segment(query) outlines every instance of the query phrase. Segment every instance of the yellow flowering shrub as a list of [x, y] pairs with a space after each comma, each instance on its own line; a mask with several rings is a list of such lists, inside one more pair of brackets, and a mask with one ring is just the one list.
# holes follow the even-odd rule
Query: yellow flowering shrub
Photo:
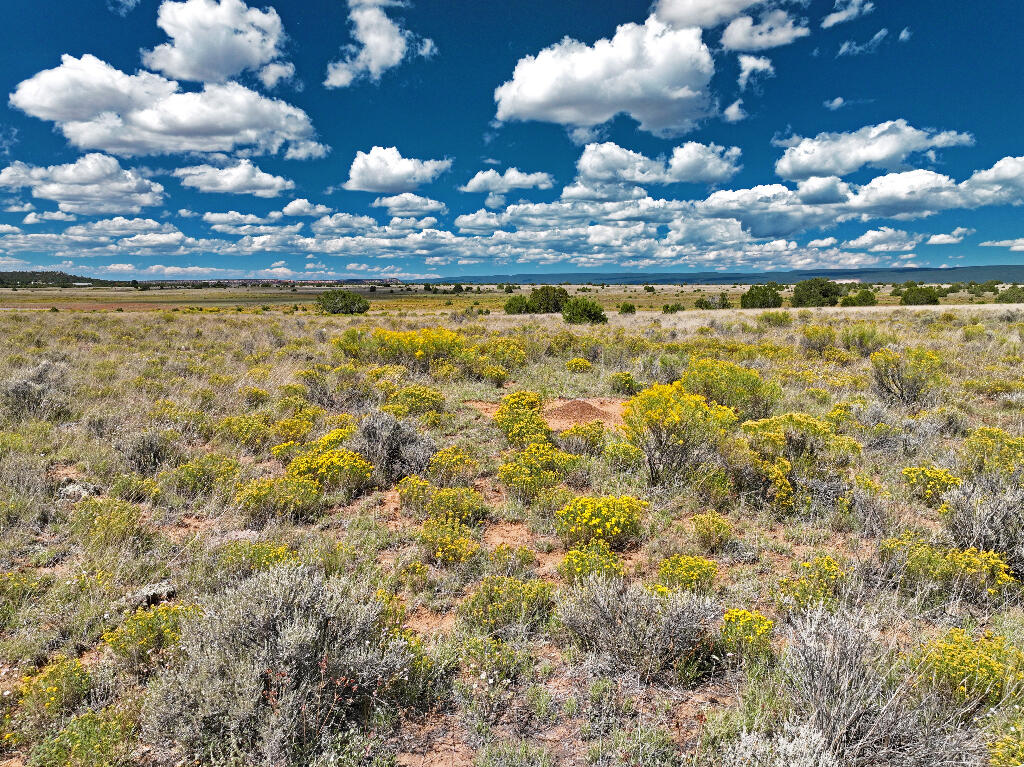
[[520, 390], [506, 395], [502, 400], [494, 416], [494, 421], [514, 446], [524, 447], [533, 443], [548, 441], [550, 434], [550, 429], [541, 414], [542, 400], [540, 395], [532, 391]]
[[271, 437], [270, 418], [263, 412], [249, 415], [228, 416], [219, 420], [215, 427], [215, 432], [223, 438], [238, 444], [252, 451], [257, 451], [261, 449], [269, 442]]
[[641, 518], [647, 507], [647, 503], [634, 497], [625, 496], [577, 497], [555, 513], [557, 534], [569, 545], [584, 544], [594, 540], [604, 540], [613, 550], [620, 550], [636, 540], [640, 536]]
[[0, 573], [0, 630], [6, 628], [13, 616], [28, 600], [36, 598], [43, 594], [51, 584], [51, 579], [31, 572], [23, 571], [6, 571]]
[[875, 386], [881, 395], [899, 404], [906, 406], [921, 406], [942, 382], [941, 371], [944, 363], [940, 354], [925, 348], [918, 347], [905, 349], [901, 353], [889, 348], [884, 348], [871, 354], [870, 359]]
[[431, 561], [443, 565], [462, 564], [468, 562], [478, 553], [480, 546], [472, 537], [472, 529], [453, 518], [443, 517], [439, 518], [428, 518], [423, 524], [419, 533], [419, 539], [424, 548], [426, 557]]
[[573, 583], [594, 574], [599, 575], [621, 577], [625, 575], [625, 569], [621, 560], [610, 548], [607, 542], [601, 539], [595, 539], [586, 544], [570, 549], [566, 554], [558, 569], [559, 574], [569, 583]]
[[715, 511], [711, 511], [694, 515], [691, 519], [694, 537], [697, 543], [704, 549], [711, 552], [719, 550], [731, 541], [733, 534], [733, 528], [731, 523], [727, 518]]
[[24, 677], [18, 688], [19, 714], [30, 720], [41, 720], [52, 719], [76, 707], [87, 695], [91, 686], [91, 678], [89, 672], [78, 659], [71, 659], [60, 654], [34, 675]]
[[976, 474], [1001, 474], [1007, 476], [1018, 475], [1024, 468], [1024, 437], [1014, 437], [1002, 429], [987, 427], [982, 427], [971, 433], [964, 441], [960, 450], [960, 458], [966, 469]]
[[918, 666], [930, 685], [958, 703], [976, 701], [990, 706], [999, 703], [1007, 692], [1019, 689], [1024, 679], [1024, 653], [1009, 643], [1005, 637], [988, 631], [975, 638], [962, 629], [954, 628], [941, 637], [925, 644], [917, 655]]
[[148, 608], [140, 608], [115, 629], [104, 633], [101, 639], [115, 655], [138, 670], [151, 668], [158, 662], [160, 654], [177, 643], [180, 637], [180, 623], [183, 618], [195, 612], [196, 608], [164, 603]]
[[942, 496], [949, 490], [962, 485], [962, 480], [947, 470], [933, 466], [919, 466], [917, 467], [906, 467], [901, 472], [905, 482], [912, 490], [914, 496], [930, 507], [936, 507], [940, 505]]
[[645, 455], [643, 451], [630, 443], [622, 440], [613, 440], [606, 444], [603, 453], [604, 458], [615, 468], [626, 471], [635, 471], [644, 467]]
[[800, 612], [820, 606], [833, 607], [837, 604], [839, 589], [847, 574], [838, 561], [831, 556], [821, 555], [810, 561], [801, 562], [798, 567], [798, 576], [781, 578], [774, 596], [780, 609], [786, 612]]
[[437, 519], [453, 519], [463, 524], [468, 525], [477, 523], [486, 517], [488, 513], [488, 507], [482, 495], [477, 491], [467, 488], [441, 488], [435, 490], [427, 502], [425, 507], [428, 518]]
[[517, 452], [498, 468], [498, 478], [508, 488], [510, 495], [523, 502], [534, 501], [543, 491], [553, 488], [566, 479], [578, 464], [578, 459], [570, 454], [555, 447], [547, 442], [529, 444], [525, 449]]
[[485, 341], [477, 345], [476, 350], [487, 360], [510, 369], [518, 369], [527, 363], [527, 352], [522, 342], [514, 338], [504, 337], [497, 337]]
[[763, 658], [770, 655], [774, 622], [758, 611], [751, 611], [744, 609], [734, 608], [726, 611], [723, 618], [722, 641], [726, 651], [744, 658]]
[[215, 453], [210, 453], [196, 457], [172, 470], [161, 474], [160, 481], [171, 490], [180, 494], [193, 497], [210, 494], [227, 486], [238, 475], [239, 465], [237, 459]]
[[372, 476], [373, 466], [358, 454], [348, 449], [340, 449], [314, 450], [296, 457], [287, 468], [287, 477], [311, 480], [330, 490], [341, 490], [350, 495], [355, 495], [369, 484]]
[[86, 547], [93, 550], [142, 544], [149, 540], [151, 533], [142, 523], [141, 508], [129, 502], [107, 498], [88, 498], [75, 505], [70, 518], [70, 530]]
[[585, 373], [590, 371], [593, 367], [592, 363], [586, 359], [578, 357], [567, 360], [566, 369], [572, 373]]
[[989, 755], [988, 767], [1020, 767], [1024, 762], [1024, 723], [1014, 722], [1003, 731], [988, 747]]
[[946, 591], [961, 590], [976, 598], [1000, 596], [1017, 583], [1003, 557], [995, 552], [971, 549], [941, 548], [932, 546], [917, 535], [908, 532], [900, 536], [883, 540], [879, 547], [879, 557], [883, 563], [894, 563], [900, 565], [900, 587], [913, 588], [931, 584], [939, 585]]
[[436, 488], [429, 482], [416, 475], [408, 475], [399, 481], [396, 487], [402, 508], [415, 514], [419, 514], [425, 511], [426, 507]]
[[234, 501], [250, 522], [264, 523], [273, 518], [286, 519], [297, 521], [308, 520], [322, 508], [324, 501], [320, 484], [312, 479], [288, 476], [276, 478], [261, 478], [250, 480], [242, 484], [237, 488]]
[[232, 541], [221, 547], [218, 552], [219, 563], [226, 570], [236, 573], [251, 573], [267, 570], [279, 564], [299, 562], [299, 556], [285, 544], [271, 541]]
[[514, 683], [532, 667], [533, 659], [528, 653], [518, 651], [500, 639], [484, 636], [469, 636], [462, 642], [461, 649], [460, 687], [473, 702], [474, 711], [489, 719], [502, 715], [512, 700]]
[[573, 425], [559, 434], [558, 440], [562, 447], [568, 452], [579, 455], [600, 455], [604, 447], [605, 435], [605, 426], [599, 419], [586, 423]]
[[756, 418], [766, 416], [781, 398], [783, 389], [776, 383], [765, 381], [757, 371], [727, 361], [715, 359], [691, 359], [688, 368], [680, 380], [684, 388], [693, 394], [702, 395], [707, 400], [732, 409], [742, 418]]
[[484, 633], [491, 634], [513, 626], [522, 626], [530, 629], [538, 627], [546, 621], [553, 606], [553, 588], [551, 584], [539, 579], [522, 580], [517, 578], [504, 576], [487, 576], [481, 581], [479, 587], [459, 606], [459, 614], [470, 626]]
[[135, 741], [136, 723], [128, 713], [107, 708], [99, 712], [89, 711], [73, 717], [63, 729], [51, 734], [32, 748], [30, 759], [31, 767], [113, 767], [130, 764]]
[[249, 386], [242, 390], [242, 396], [244, 403], [252, 407], [257, 407], [266, 403], [270, 400], [270, 393], [265, 389], [253, 386]]
[[619, 371], [609, 375], [608, 379], [609, 387], [613, 393], [633, 396], [643, 388], [630, 371]]
[[717, 562], [700, 557], [685, 555], [674, 555], [661, 562], [658, 569], [658, 583], [666, 589], [688, 591], [709, 592], [718, 572]]
[[720, 444], [738, 420], [735, 414], [730, 408], [708, 402], [703, 396], [687, 392], [681, 381], [670, 385], [656, 384], [641, 392], [627, 402], [623, 414], [624, 424], [623, 433], [627, 441], [645, 454], [651, 482], [656, 484], [681, 471], [694, 468], [691, 464], [699, 454]]
[[437, 484], [445, 486], [450, 485], [466, 484], [473, 480], [480, 471], [480, 464], [461, 448], [457, 446], [451, 446], [437, 451], [431, 458], [428, 467], [428, 473]]
[[395, 415], [420, 415], [430, 412], [438, 412], [444, 409], [445, 396], [438, 390], [424, 385], [414, 384], [398, 389], [387, 397], [387, 406], [397, 411]]

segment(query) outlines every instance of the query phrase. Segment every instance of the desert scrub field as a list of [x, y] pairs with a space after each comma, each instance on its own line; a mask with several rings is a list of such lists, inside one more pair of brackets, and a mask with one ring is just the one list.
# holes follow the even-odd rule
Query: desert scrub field
[[1024, 758], [1024, 611], [1024, 314], [1010, 307], [712, 312], [610, 314], [606, 325], [567, 325], [560, 318], [483, 314], [470, 295], [460, 302], [337, 318], [289, 308], [115, 312], [11, 311], [0, 314], [0, 679], [0, 758], [37, 767], [147, 765], [476, 765], [480, 767], [750, 765], [763, 767], [1014, 766]]

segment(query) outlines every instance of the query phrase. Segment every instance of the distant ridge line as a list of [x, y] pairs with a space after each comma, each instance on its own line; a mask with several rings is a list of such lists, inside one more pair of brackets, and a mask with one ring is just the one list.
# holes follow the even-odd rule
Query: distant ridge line
[[1024, 282], [1024, 264], [937, 268], [825, 269], [781, 271], [751, 273], [729, 272], [668, 272], [664, 273], [622, 272], [588, 273], [573, 272], [538, 274], [468, 275], [430, 279], [423, 282], [448, 284], [453, 282], [472, 283], [508, 282], [520, 284], [568, 283], [573, 284], [602, 283], [615, 284], [754, 284], [774, 281], [784, 285], [815, 277], [823, 277], [835, 280], [859, 280], [863, 282], [903, 282], [909, 280], [928, 283], [983, 282], [994, 279], [1006, 282]]

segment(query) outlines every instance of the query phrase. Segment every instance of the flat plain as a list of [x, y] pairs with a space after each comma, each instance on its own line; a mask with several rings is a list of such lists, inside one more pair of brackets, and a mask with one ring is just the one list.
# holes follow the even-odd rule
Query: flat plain
[[734, 306], [745, 287], [570, 287], [605, 306], [607, 323], [570, 325], [558, 314], [505, 315], [506, 293], [486, 285], [480, 292], [434, 293], [379, 287], [365, 315], [318, 314], [309, 289], [23, 290], [0, 293], [0, 487], [0, 747], [9, 765], [237, 764], [515, 767], [729, 765], [1018, 765], [1023, 755], [1024, 612], [1019, 607], [1024, 555], [1024, 307], [989, 303], [902, 307], [883, 289], [879, 307], [698, 311], [695, 300], [724, 292]]

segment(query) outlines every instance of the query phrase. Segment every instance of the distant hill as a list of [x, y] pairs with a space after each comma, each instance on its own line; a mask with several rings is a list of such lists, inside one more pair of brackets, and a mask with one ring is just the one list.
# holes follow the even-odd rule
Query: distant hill
[[127, 285], [127, 282], [105, 280], [94, 278], [73, 275], [58, 271], [0, 271], [0, 287], [67, 287], [106, 286]]
[[648, 273], [640, 272], [572, 272], [540, 274], [516, 274], [449, 277], [429, 280], [434, 283], [451, 283], [454, 279], [463, 283], [486, 283], [509, 282], [520, 284], [555, 284], [563, 282], [573, 284], [597, 283], [616, 284], [753, 284], [771, 281], [787, 284], [815, 277], [824, 277], [835, 280], [858, 280], [864, 282], [898, 283], [910, 280], [928, 283], [983, 282], [995, 279], [1005, 282], [1024, 282], [1024, 264], [943, 268], [834, 269], [827, 269], [753, 273], [709, 272]]

